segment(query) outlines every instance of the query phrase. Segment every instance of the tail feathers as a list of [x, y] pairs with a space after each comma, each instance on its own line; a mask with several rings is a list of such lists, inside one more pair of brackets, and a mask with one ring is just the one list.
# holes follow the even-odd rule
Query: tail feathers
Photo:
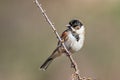
[[42, 64], [43, 65], [39, 68], [45, 71], [53, 60], [53, 58], [49, 58]]
[[57, 57], [61, 55], [62, 54], [58, 52], [59, 47], [58, 46], [48, 58], [42, 65], [40, 68], [41, 69], [45, 71], [53, 60]]

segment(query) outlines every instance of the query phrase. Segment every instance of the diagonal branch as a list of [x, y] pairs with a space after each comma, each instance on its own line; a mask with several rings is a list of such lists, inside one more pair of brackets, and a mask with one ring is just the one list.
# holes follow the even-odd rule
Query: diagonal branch
[[71, 62], [72, 66], [73, 67], [75, 71], [74, 75], [77, 79], [78, 80], [82, 80], [81, 75], [80, 77], [79, 70], [77, 64], [73, 58], [71, 54], [67, 49], [64, 43], [60, 37], [56, 29], [55, 28], [54, 24], [52, 23], [45, 12], [45, 11], [41, 6], [41, 4], [39, 4], [38, 0], [36, 0], [34, 1], [37, 6], [42, 13], [42, 14], [51, 27], [58, 39], [62, 44], [63, 47], [66, 51], [66, 53], [68, 57]]

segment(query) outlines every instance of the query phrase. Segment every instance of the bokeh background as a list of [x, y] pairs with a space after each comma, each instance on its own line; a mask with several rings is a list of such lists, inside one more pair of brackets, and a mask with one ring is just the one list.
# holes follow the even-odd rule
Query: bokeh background
[[[39, 10], [33, 2], [33, 0], [0, 0], [0, 80], [71, 80], [71, 74], [73, 73], [73, 69], [70, 68], [70, 63], [69, 59], [65, 56], [61, 56], [61, 57], [56, 59], [49, 67], [47, 71], [43, 71], [39, 70], [39, 67], [44, 61], [52, 52], [55, 49], [57, 42], [56, 38], [53, 32], [41, 14]], [[61, 34], [64, 29], [66, 29], [65, 25], [72, 19], [76, 18], [81, 20], [85, 26], [86, 28], [86, 35], [85, 44], [81, 51], [73, 55], [74, 58], [78, 64], [80, 71], [81, 76], [86, 77], [88, 77], [99, 80], [120, 80], [120, 0], [39, 0], [46, 11], [49, 17], [55, 25], [58, 32]]]

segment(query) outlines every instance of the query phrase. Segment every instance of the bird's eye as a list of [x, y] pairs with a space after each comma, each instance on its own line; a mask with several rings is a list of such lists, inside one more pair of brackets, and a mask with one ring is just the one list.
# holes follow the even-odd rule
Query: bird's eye
[[76, 28], [77, 30], [81, 28], [79, 27], [78, 25]]

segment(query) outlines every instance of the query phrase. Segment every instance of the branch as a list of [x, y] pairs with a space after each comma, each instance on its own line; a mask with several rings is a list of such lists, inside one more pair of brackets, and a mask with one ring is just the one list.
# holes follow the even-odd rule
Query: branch
[[77, 65], [71, 54], [67, 49], [64, 43], [60, 37], [56, 29], [55, 28], [54, 24], [52, 23], [45, 12], [45, 11], [41, 6], [41, 4], [39, 4], [38, 0], [36, 0], [34, 1], [37, 6], [42, 13], [42, 14], [51, 27], [58, 39], [62, 44], [62, 45], [65, 50], [68, 57], [71, 62], [72, 66], [73, 69], [74, 67], [75, 73], [71, 76], [75, 78], [72, 78], [72, 80], [76, 80], [74, 79], [77, 78], [77, 80], [83, 80], [84, 79], [85, 80], [85, 78], [82, 79], [79, 73], [79, 70]]

